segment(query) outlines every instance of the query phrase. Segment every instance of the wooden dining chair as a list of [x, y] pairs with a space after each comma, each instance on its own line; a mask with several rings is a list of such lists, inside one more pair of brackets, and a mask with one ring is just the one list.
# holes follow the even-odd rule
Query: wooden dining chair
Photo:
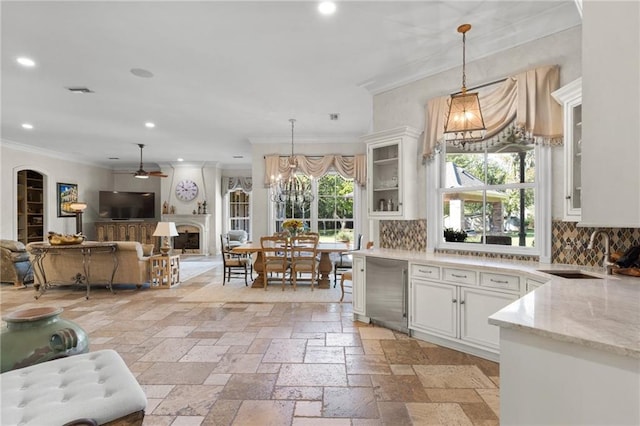
[[245, 284], [247, 287], [247, 275], [249, 260], [247, 257], [240, 257], [236, 254], [231, 252], [230, 248], [225, 243], [225, 239], [223, 235], [221, 235], [221, 249], [224, 269], [223, 278], [223, 287], [227, 281], [230, 281], [232, 276], [244, 276]]
[[291, 255], [291, 273], [294, 292], [297, 287], [297, 279], [299, 274], [308, 272], [311, 276], [311, 290], [313, 291], [315, 283], [317, 279], [317, 269], [318, 263], [317, 248], [319, 239], [317, 235], [306, 234], [293, 237], [291, 241], [290, 251]]
[[264, 289], [266, 290], [270, 275], [273, 273], [282, 274], [282, 290], [284, 291], [285, 287], [286, 273], [290, 268], [289, 253], [289, 243], [287, 239], [281, 236], [263, 236], [260, 240], [262, 257], [264, 280]]

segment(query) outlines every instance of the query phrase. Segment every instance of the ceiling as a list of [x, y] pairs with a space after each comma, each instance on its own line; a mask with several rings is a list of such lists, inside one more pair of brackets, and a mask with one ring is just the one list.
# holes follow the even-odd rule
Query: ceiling
[[[462, 41], [455, 28], [463, 22], [474, 26], [467, 36], [467, 62], [581, 24], [574, 1], [340, 1], [333, 16], [319, 15], [316, 1], [254, 1], [26, 2], [1, 2], [2, 75], [1, 80], [2, 141], [60, 153], [77, 160], [116, 169], [137, 168], [139, 157], [138, 143], [144, 143], [145, 170], [181, 158], [188, 162], [216, 162], [228, 168], [247, 166], [251, 163], [251, 144], [277, 141], [287, 143], [292, 139], [289, 118], [296, 118], [295, 139], [320, 143], [352, 141], [372, 128], [372, 94], [461, 65]], [[29, 56], [37, 65], [28, 69], [15, 62], [18, 56]], [[68, 87], [87, 87], [93, 94], [73, 94]], [[151, 71], [152, 78], [135, 76], [131, 69]], [[330, 121], [329, 113], [339, 113], [339, 121]], [[31, 123], [35, 128], [23, 130], [22, 123]], [[144, 127], [147, 120], [156, 124], [154, 129]]]

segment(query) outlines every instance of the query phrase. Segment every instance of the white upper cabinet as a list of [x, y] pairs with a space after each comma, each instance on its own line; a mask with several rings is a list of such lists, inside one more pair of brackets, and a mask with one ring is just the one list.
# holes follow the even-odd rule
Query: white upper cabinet
[[408, 127], [402, 127], [394, 129], [378, 132], [361, 137], [361, 140], [367, 144], [367, 184], [368, 214], [370, 219], [397, 219], [408, 220], [417, 218], [417, 166], [418, 162], [417, 141], [420, 134], [418, 130]]
[[554, 99], [563, 106], [564, 122], [564, 199], [563, 220], [568, 221], [581, 221], [582, 181], [581, 177], [582, 163], [582, 78], [577, 79], [552, 93]]
[[640, 91], [640, 38], [637, 31], [640, 26], [640, 2], [615, 2], [615, 7], [611, 7], [610, 2], [583, 1], [582, 50], [582, 112], [583, 118], [582, 139], [582, 217], [579, 225], [599, 227], [640, 227], [640, 104], [638, 98]]

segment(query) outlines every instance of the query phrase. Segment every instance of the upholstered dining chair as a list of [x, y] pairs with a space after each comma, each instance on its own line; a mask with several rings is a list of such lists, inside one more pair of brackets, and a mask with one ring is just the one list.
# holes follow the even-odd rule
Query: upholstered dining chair
[[225, 237], [221, 234], [221, 248], [224, 268], [223, 279], [223, 287], [227, 281], [230, 281], [232, 276], [244, 276], [245, 286], [247, 286], [247, 275], [249, 259], [246, 257], [239, 257], [230, 251], [230, 248], [225, 243]]
[[363, 235], [358, 233], [355, 243], [354, 249], [339, 254], [334, 263], [334, 289], [336, 286], [338, 277], [338, 273], [341, 269], [347, 271], [352, 269], [352, 256], [349, 252], [360, 250], [362, 246]]
[[272, 273], [281, 274], [282, 276], [282, 290], [284, 291], [285, 287], [286, 273], [290, 269], [289, 252], [289, 243], [286, 237], [276, 235], [272, 236], [263, 236], [260, 240], [262, 257], [264, 280], [264, 288], [266, 291], [268, 285], [269, 277]]
[[290, 251], [291, 255], [291, 273], [294, 292], [297, 287], [297, 278], [300, 273], [310, 273], [311, 289], [313, 291], [317, 276], [317, 267], [318, 263], [317, 248], [319, 239], [317, 235], [306, 234], [293, 237], [291, 241]]

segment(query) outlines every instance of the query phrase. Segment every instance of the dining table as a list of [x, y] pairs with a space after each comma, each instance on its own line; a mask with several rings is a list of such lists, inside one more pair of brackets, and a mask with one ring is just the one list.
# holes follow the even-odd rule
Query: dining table
[[[320, 255], [320, 260], [318, 266], [318, 288], [323, 289], [330, 289], [330, 275], [333, 269], [330, 257], [330, 253], [342, 253], [350, 250], [352, 246], [350, 242], [320, 242], [317, 247], [317, 251]], [[257, 275], [252, 284], [251, 288], [264, 288], [264, 277], [262, 259], [262, 248], [259, 242], [247, 242], [247, 243], [234, 247], [231, 251], [238, 254], [250, 254], [257, 253], [253, 265], [254, 270], [256, 271]]]

